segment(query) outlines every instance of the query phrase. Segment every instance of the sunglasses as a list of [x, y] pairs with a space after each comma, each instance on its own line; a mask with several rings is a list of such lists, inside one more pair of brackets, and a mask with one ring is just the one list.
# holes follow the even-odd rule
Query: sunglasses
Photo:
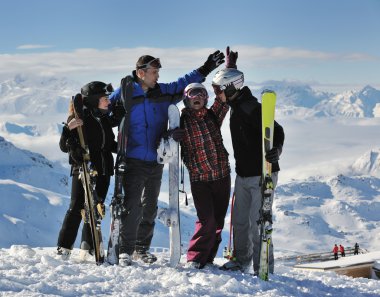
[[156, 58], [147, 63], [137, 66], [137, 69], [141, 69], [154, 68], [160, 68], [162, 67], [160, 61], [160, 59], [158, 58]]
[[191, 89], [185, 94], [187, 98], [191, 99], [195, 99], [200, 98], [207, 99], [208, 97], [207, 91], [205, 89], [201, 88], [193, 88], [195, 89]]

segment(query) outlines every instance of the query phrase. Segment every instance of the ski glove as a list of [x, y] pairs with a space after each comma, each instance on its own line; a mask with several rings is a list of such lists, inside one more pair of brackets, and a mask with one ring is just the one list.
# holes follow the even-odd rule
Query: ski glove
[[105, 216], [105, 207], [104, 203], [100, 203], [102, 202], [98, 203], [96, 207], [98, 212], [98, 214], [100, 217], [100, 219], [103, 219]]
[[180, 128], [174, 128], [176, 129], [169, 130], [163, 133], [161, 138], [168, 139], [170, 137], [171, 137], [177, 142], [179, 142], [183, 140], [185, 132], [185, 130]]
[[238, 52], [236, 52], [230, 51], [229, 45], [228, 47], [227, 45], [226, 52], [226, 68], [232, 68], [237, 69], [236, 61], [237, 61], [238, 56]]
[[71, 147], [69, 153], [72, 160], [75, 164], [76, 165], [80, 165], [84, 162], [84, 158], [83, 157], [86, 153], [86, 151], [80, 146], [74, 146], [76, 147]]
[[86, 152], [80, 145], [77, 139], [77, 138], [71, 136], [71, 137], [68, 138], [66, 142], [66, 146], [68, 149], [69, 154], [71, 159], [74, 163], [76, 165], [80, 165], [82, 164], [84, 160], [83, 158], [83, 154], [86, 154]]
[[113, 121], [117, 124], [115, 125], [119, 125], [119, 124], [126, 113], [123, 105], [119, 103], [117, 103], [112, 109], [112, 121]]
[[171, 134], [173, 138], [176, 142], [179, 142], [183, 140], [185, 134], [185, 130], [183, 129], [177, 128], [173, 130], [171, 130]]
[[280, 156], [282, 151], [282, 147], [273, 147], [272, 149], [267, 152], [266, 153], [265, 158], [267, 162], [271, 163], [275, 163], [279, 160], [279, 156]]
[[211, 54], [210, 54], [204, 65], [199, 68], [198, 71], [205, 77], [219, 66], [225, 62], [224, 60], [225, 56], [224, 53], [223, 53], [218, 50]]

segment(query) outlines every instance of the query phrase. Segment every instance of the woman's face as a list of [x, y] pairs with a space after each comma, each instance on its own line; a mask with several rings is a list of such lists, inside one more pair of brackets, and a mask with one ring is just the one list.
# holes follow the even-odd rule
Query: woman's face
[[104, 96], [99, 99], [99, 101], [98, 108], [100, 109], [107, 110], [110, 103], [110, 101], [108, 97], [109, 96]]
[[203, 97], [195, 97], [187, 100], [189, 100], [189, 105], [191, 109], [199, 110], [200, 109], [205, 106], [205, 98]]
[[196, 88], [190, 90], [187, 95], [187, 99], [189, 103], [190, 108], [197, 110], [198, 110], [204, 107], [205, 106], [208, 95], [206, 90], [202, 88]]

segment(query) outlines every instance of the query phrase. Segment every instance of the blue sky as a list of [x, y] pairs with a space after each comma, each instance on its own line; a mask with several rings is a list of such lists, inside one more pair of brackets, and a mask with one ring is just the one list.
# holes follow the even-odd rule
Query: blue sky
[[162, 57], [161, 81], [171, 80], [201, 65], [209, 54], [216, 49], [224, 50], [227, 44], [239, 52], [238, 67], [245, 72], [246, 79], [258, 83], [268, 80], [298, 80], [328, 88], [341, 87], [359, 87], [368, 84], [380, 87], [379, 71], [380, 67], [380, 0], [267, 0], [221, 1], [205, 0], [186, 1], [164, 0], [160, 1], [94, 0], [22, 0], [2, 0], [0, 14], [0, 77], [3, 79], [16, 73], [67, 76], [84, 82], [97, 79], [115, 82], [132, 70], [135, 62], [140, 55], [147, 54]]

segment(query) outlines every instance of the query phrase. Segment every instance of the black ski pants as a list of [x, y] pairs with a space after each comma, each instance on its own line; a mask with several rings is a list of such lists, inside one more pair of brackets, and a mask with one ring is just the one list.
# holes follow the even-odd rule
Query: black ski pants
[[136, 250], [140, 252], [149, 250], [153, 236], [156, 214], [157, 216], [157, 204], [160, 191], [163, 168], [164, 165], [153, 162], [144, 161], [136, 159], [128, 159], [124, 187], [125, 194], [124, 205], [121, 217], [119, 244], [119, 254], [126, 253], [130, 255]]
[[[61, 229], [59, 233], [57, 246], [69, 249], [72, 249], [77, 236], [78, 231], [82, 218], [81, 213], [81, 209], [84, 209], [85, 198], [84, 195], [84, 189], [81, 181], [79, 178], [79, 174], [73, 174], [72, 179], [71, 200], [69, 208], [66, 213], [63, 222]], [[97, 176], [96, 185], [96, 192], [101, 202], [104, 202], [108, 189], [110, 182], [110, 176], [108, 175]], [[92, 239], [90, 225], [87, 223], [83, 225], [82, 232], [82, 241], [86, 241], [92, 248]]]
[[193, 196], [194, 203], [197, 213], [198, 219], [195, 224], [195, 231], [189, 243], [189, 246], [187, 254], [187, 261], [197, 262], [203, 265], [207, 263], [213, 263], [215, 257], [217, 253], [219, 245], [222, 240], [221, 234], [224, 226], [224, 222], [229, 204], [230, 193], [231, 189], [231, 179], [229, 174], [228, 176], [215, 181], [205, 182], [191, 182], [191, 189]]

